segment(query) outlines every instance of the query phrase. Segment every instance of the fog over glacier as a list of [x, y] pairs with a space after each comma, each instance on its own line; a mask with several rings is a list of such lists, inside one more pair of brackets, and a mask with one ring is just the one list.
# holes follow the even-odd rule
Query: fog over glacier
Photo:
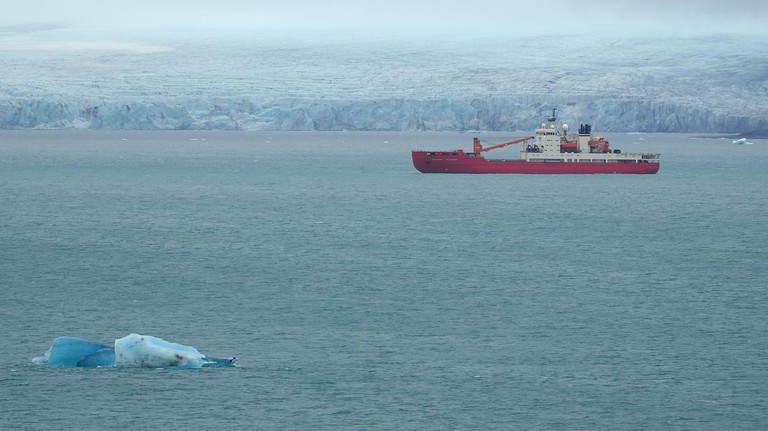
[[[758, 22], [768, 8], [760, 2], [736, 1], [726, 9], [721, 2], [696, 2], [707, 14], [686, 14], [687, 1], [667, 8], [655, 20], [649, 19], [660, 2], [606, 2], [587, 0], [579, 9], [557, 0], [547, 12], [523, 2], [479, 2], [476, 17], [465, 3], [446, 7], [426, 21], [426, 7], [395, 3], [375, 14], [343, 1], [349, 10], [316, 7], [317, 3], [287, 2], [285, 6], [256, 8], [238, 0], [215, 10], [209, 1], [188, 2], [176, 9], [158, 7], [142, 25], [138, 25], [143, 0], [129, 12], [98, 15], [100, 2], [86, 2], [91, 10], [61, 9], [58, 23], [50, 10], [33, 20], [11, 7], [7, 15], [17, 21], [0, 21], [0, 128], [303, 130], [530, 130], [553, 108], [568, 122], [589, 122], [606, 131], [689, 132], [743, 132], [768, 128], [768, 34]], [[641, 19], [625, 21], [611, 19], [632, 10]], [[495, 6], [509, 15], [487, 12]], [[303, 6], [291, 15], [291, 3]]]

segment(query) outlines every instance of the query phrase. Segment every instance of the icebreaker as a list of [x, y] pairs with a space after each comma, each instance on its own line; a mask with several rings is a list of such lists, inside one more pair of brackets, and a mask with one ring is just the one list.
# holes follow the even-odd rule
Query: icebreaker
[[225, 358], [207, 357], [193, 347], [166, 341], [156, 337], [136, 334], [131, 334], [125, 337], [115, 340], [113, 345], [71, 336], [64, 336], [56, 338], [44, 356], [33, 359], [34, 362], [54, 366], [87, 367], [118, 367], [173, 368], [235, 367], [237, 358]]

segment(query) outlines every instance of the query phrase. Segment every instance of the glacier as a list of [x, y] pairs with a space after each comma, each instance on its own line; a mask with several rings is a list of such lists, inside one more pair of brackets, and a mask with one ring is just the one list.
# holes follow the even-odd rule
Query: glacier
[[33, 362], [37, 364], [45, 364], [53, 366], [84, 367], [88, 368], [101, 367], [140, 368], [195, 368], [218, 367], [236, 367], [236, 358], [219, 358], [205, 356], [193, 347], [169, 342], [153, 336], [134, 334], [130, 334], [122, 338], [116, 339], [114, 344], [110, 345], [99, 342], [71, 336], [57, 337], [43, 356], [34, 358]]
[[[602, 131], [732, 133], [768, 129], [764, 108], [768, 95], [768, 44], [765, 36], [722, 35], [675, 37], [662, 36], [624, 37], [571, 35], [440, 38], [396, 36], [355, 38], [343, 34], [307, 35], [260, 34], [219, 36], [147, 36], [129, 43], [116, 41], [137, 35], [83, 34], [64, 28], [0, 34], [0, 129], [215, 130], [299, 131], [405, 131], [530, 130], [554, 107], [565, 122], [589, 122]], [[106, 43], [82, 43], [85, 37]]]
[[717, 112], [703, 108], [682, 106], [667, 102], [615, 98], [539, 96], [487, 96], [459, 99], [442, 99], [432, 100], [396, 98], [359, 100], [337, 100], [298, 98], [284, 98], [278, 101], [218, 100], [214, 108], [207, 99], [193, 99], [181, 103], [130, 101], [89, 103], [51, 99], [16, 99], [0, 107], [0, 129], [184, 130], [316, 131], [458, 131], [481, 130], [491, 131], [532, 130], [553, 107], [562, 119], [588, 119], [602, 131], [667, 132], [690, 132], [707, 133], [749, 131], [768, 128], [768, 119]]

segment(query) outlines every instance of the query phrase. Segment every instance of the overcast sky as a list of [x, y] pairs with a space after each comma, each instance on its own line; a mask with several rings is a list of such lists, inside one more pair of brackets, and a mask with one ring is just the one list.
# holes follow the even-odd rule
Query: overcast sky
[[493, 0], [378, 0], [374, 1], [360, 0], [129, 0], [122, 1], [103, 0], [25, 0], [3, 5], [0, 15], [0, 26], [31, 24], [54, 24], [92, 28], [224, 28], [247, 29], [283, 28], [293, 31], [322, 29], [364, 31], [380, 31], [509, 32], [566, 33], [570, 31], [598, 30], [645, 32], [690, 32], [717, 33], [733, 31], [744, 33], [765, 33], [768, 26], [768, 0], [551, 0], [547, 1]]

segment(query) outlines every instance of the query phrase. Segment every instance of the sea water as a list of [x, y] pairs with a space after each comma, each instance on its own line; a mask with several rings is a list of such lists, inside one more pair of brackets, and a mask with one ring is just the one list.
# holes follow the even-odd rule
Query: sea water
[[[683, 430], [764, 429], [768, 424], [768, 215], [768, 140], [737, 147], [728, 139], [675, 135], [609, 135], [613, 148], [663, 153], [658, 175], [443, 175], [418, 173], [410, 162], [410, 149], [470, 148], [472, 133], [350, 133], [4, 131], [0, 133], [0, 353], [0, 416], [6, 429], [376, 429], [399, 430], [452, 429], [634, 429]], [[218, 356], [238, 356], [239, 368], [190, 370], [56, 368], [32, 364], [56, 336], [73, 335], [110, 343], [128, 333], [150, 334]], [[490, 145], [515, 135], [479, 134]]]

